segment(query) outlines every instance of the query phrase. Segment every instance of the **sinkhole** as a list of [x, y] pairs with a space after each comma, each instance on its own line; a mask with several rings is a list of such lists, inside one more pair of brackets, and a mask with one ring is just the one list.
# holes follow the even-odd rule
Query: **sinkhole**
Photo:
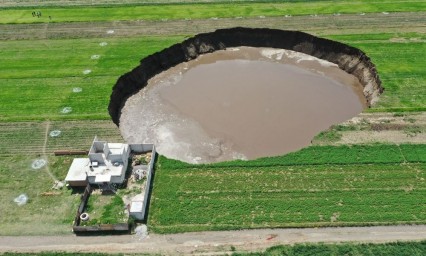
[[332, 41], [319, 38], [300, 32], [276, 30], [235, 28], [202, 34], [144, 59], [139, 67], [119, 79], [112, 94], [109, 109], [113, 120], [118, 124], [124, 139], [129, 143], [154, 143], [158, 152], [168, 157], [191, 163], [207, 163], [240, 159], [254, 159], [262, 157], [282, 155], [308, 146], [315, 135], [333, 125], [347, 120], [357, 115], [376, 101], [383, 90], [373, 64], [361, 50]]

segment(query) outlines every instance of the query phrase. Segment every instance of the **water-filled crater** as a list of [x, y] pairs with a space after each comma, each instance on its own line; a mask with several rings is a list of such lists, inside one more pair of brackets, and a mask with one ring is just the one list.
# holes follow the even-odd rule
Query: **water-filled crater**
[[[293, 48], [288, 49], [249, 45], [223, 46], [213, 50], [209, 49], [209, 45], [199, 43], [198, 54], [178, 63], [168, 66], [163, 64], [159, 70], [141, 78], [146, 80], [141, 89], [136, 88], [123, 99], [118, 117], [120, 130], [125, 140], [130, 143], [154, 143], [159, 153], [171, 158], [193, 163], [204, 163], [240, 159], [253, 159], [261, 157], [282, 155], [308, 146], [315, 135], [333, 125], [352, 118], [374, 103], [381, 92], [380, 81], [376, 74], [371, 75], [372, 69], [356, 71], [357, 62], [342, 54], [334, 62], [332, 58], [319, 58], [312, 56], [317, 54], [305, 54], [307, 50], [297, 51]], [[364, 74], [375, 79], [365, 80], [359, 77]], [[342, 65], [338, 60], [347, 58]], [[354, 70], [344, 70], [346, 65]]]

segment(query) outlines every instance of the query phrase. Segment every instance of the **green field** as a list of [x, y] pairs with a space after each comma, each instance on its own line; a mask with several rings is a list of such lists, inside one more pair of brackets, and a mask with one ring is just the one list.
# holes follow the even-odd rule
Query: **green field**
[[370, 256], [387, 255], [407, 255], [418, 256], [426, 254], [426, 243], [424, 242], [403, 242], [383, 244], [352, 244], [348, 243], [338, 244], [304, 244], [292, 246], [278, 246], [272, 247], [261, 253], [236, 253], [235, 256], [253, 256], [284, 255], [288, 256], [305, 255], [326, 255], [330, 256], [333, 255], [337, 256], [342, 255], [361, 255], [365, 256], [372, 255]]
[[[354, 13], [389, 12], [413, 12], [426, 11], [426, 3], [422, 1], [408, 0], [380, 1], [355, 1], [346, 0], [342, 1], [304, 1], [281, 3], [274, 1], [267, 3], [233, 3], [186, 4], [131, 6], [127, 6], [118, 8], [101, 6], [81, 9], [73, 7], [61, 8], [56, 8], [46, 7], [41, 9], [43, 17], [39, 18], [31, 16], [32, 9], [9, 9], [4, 11], [4, 15], [0, 16], [0, 23], [23, 23], [46, 22], [67, 22], [90, 21], [125, 20], [149, 20], [158, 21], [166, 19], [176, 20], [181, 19], [231, 18], [236, 17], [280, 16], [289, 15], [300, 15], [346, 13]], [[49, 15], [53, 19], [48, 19]]]
[[[80, 194], [73, 194], [71, 190], [64, 189], [57, 191], [52, 189], [54, 181], [48, 174], [45, 169], [37, 170], [31, 170], [31, 163], [38, 156], [20, 155], [12, 157], [0, 157], [0, 184], [1, 195], [0, 202], [2, 206], [0, 211], [1, 215], [0, 224], [1, 230], [0, 235], [32, 235], [43, 234], [47, 235], [60, 234], [65, 234], [70, 232], [75, 213], [80, 201]], [[72, 158], [68, 157], [48, 157], [49, 167], [57, 178], [64, 179], [69, 165], [71, 164]], [[24, 193], [28, 196], [29, 200], [27, 204], [20, 206], [16, 205], [13, 199]]]
[[[112, 87], [120, 75], [129, 71], [138, 64], [139, 59], [183, 40], [184, 36], [162, 37], [76, 39], [4, 41], [0, 41], [0, 50], [3, 54], [0, 64], [0, 83], [2, 87], [0, 94], [0, 121], [91, 119], [109, 119], [109, 115], [106, 111]], [[426, 74], [423, 69], [426, 64], [423, 54], [426, 50], [426, 44], [422, 42], [403, 43], [390, 41], [391, 38], [403, 38], [409, 41], [412, 37], [418, 40], [425, 40], [426, 35], [418, 33], [408, 34], [375, 34], [343, 36], [330, 35], [331, 39], [339, 40], [364, 50], [372, 59], [377, 66], [386, 91], [381, 97], [379, 104], [369, 111], [426, 111], [426, 99], [424, 92], [424, 86], [426, 79]], [[68, 114], [62, 114], [61, 109], [67, 106], [72, 107], [72, 112]], [[79, 87], [84, 90], [80, 93], [73, 93], [73, 87]], [[99, 59], [91, 60], [91, 55], [100, 55]], [[90, 74], [84, 75], [83, 70], [92, 70]], [[108, 42], [107, 46], [99, 46], [103, 42]]]
[[[0, 83], [2, 87], [0, 94], [0, 121], [45, 120], [84, 119], [109, 119], [109, 115], [106, 110], [108, 105], [112, 88], [119, 76], [129, 71], [136, 66], [141, 58], [160, 50], [182, 40], [183, 36], [172, 36], [165, 38], [152, 37], [134, 38], [103, 38], [72, 40], [50, 40], [0, 41], [0, 50], [2, 54], [0, 65]], [[61, 110], [67, 106], [72, 107], [72, 113], [62, 115]], [[82, 93], [73, 93], [73, 87], [82, 87]], [[83, 70], [92, 70], [90, 74], [84, 75]], [[92, 55], [99, 55], [99, 59], [91, 59]], [[107, 45], [103, 47], [98, 44], [106, 41]], [[141, 45], [140, 49], [134, 45]]]
[[[368, 54], [376, 65], [386, 91], [381, 97], [380, 102], [372, 111], [426, 111], [425, 91], [424, 86], [426, 83], [426, 74], [422, 68], [426, 65], [426, 61], [422, 53], [426, 52], [426, 45], [424, 42], [426, 35], [422, 33], [410, 33], [406, 34], [402, 33], [397, 35], [381, 34], [374, 34], [335, 36], [330, 36], [331, 39], [337, 40], [351, 45], [360, 48]], [[403, 39], [399, 42], [397, 38]]]
[[300, 227], [381, 225], [400, 223], [426, 223], [426, 206], [418, 201], [426, 192], [425, 180], [426, 176], [426, 147], [422, 145], [360, 145], [349, 147], [312, 147], [281, 157], [261, 159], [247, 162], [240, 161], [198, 166], [188, 165], [161, 157], [159, 161], [154, 184], [155, 188], [152, 203], [152, 211], [148, 222], [152, 229], [160, 233], [266, 227]]
[[[323, 136], [330, 136], [328, 146], [312, 146], [296, 153], [278, 157], [195, 166], [160, 157], [157, 167], [148, 224], [153, 231], [163, 233], [200, 230], [213, 230], [270, 227], [301, 227], [370, 225], [426, 222], [425, 192], [426, 142], [421, 136], [426, 132], [424, 113], [426, 109], [426, 73], [423, 69], [426, 65], [426, 3], [422, 1], [346, 1], [291, 1], [284, 3], [276, 1], [199, 3], [136, 5], [107, 5], [80, 7], [66, 6], [71, 2], [57, 1], [51, 6], [43, 6], [39, 8], [0, 6], [0, 164], [0, 217], [0, 235], [16, 235], [59, 234], [70, 232], [72, 221], [80, 195], [65, 189], [57, 191], [51, 189], [54, 179], [64, 179], [72, 157], [53, 157], [53, 150], [64, 149], [87, 150], [94, 136], [111, 141], [122, 141], [119, 131], [110, 120], [107, 108], [112, 88], [119, 76], [136, 67], [142, 58], [181, 41], [197, 33], [238, 25], [302, 30], [319, 36], [349, 44], [364, 50], [376, 65], [385, 90], [377, 105], [364, 112], [378, 120], [389, 113], [389, 118], [377, 124], [373, 122], [363, 126], [362, 131], [372, 136], [379, 132], [399, 132], [412, 137], [413, 144], [393, 140], [393, 134], [379, 144], [368, 143], [336, 146], [341, 137], [359, 128], [358, 126], [337, 126]], [[39, 158], [48, 159], [48, 167], [33, 171], [30, 166], [33, 160]], [[30, 200], [26, 205], [18, 206], [12, 200], [21, 193], [27, 193]], [[48, 133], [56, 128], [63, 133], [57, 138], [49, 137]], [[43, 16], [39, 18], [30, 15], [33, 10], [42, 10]], [[72, 107], [72, 113], [60, 113], [64, 107]], [[398, 117], [405, 120], [403, 124], [389, 120]], [[83, 89], [79, 94], [72, 91], [77, 87]], [[109, 29], [115, 29], [115, 34], [106, 34]], [[283, 15], [294, 15], [285, 20]], [[52, 212], [58, 213], [46, 218]]]
[[[90, 146], [94, 136], [97, 135], [109, 141], [122, 141], [121, 137], [114, 124], [109, 121], [98, 121], [94, 120], [89, 122], [85, 121], [30, 122], [0, 122], [0, 190], [2, 195], [0, 199], [0, 213], [2, 217], [0, 221], [0, 235], [40, 235], [69, 234], [80, 199], [80, 193], [75, 193], [65, 188], [58, 190], [52, 189], [55, 179], [63, 181], [74, 156], [64, 156], [60, 157], [52, 155], [54, 150], [68, 149], [73, 150], [87, 150]], [[41, 158], [48, 161], [48, 167], [35, 170], [31, 167], [33, 160]], [[23, 193], [27, 194], [29, 200], [27, 204], [18, 207], [13, 200]], [[62, 130], [60, 137], [45, 137], [46, 130]], [[21, 148], [12, 145], [26, 145]]]

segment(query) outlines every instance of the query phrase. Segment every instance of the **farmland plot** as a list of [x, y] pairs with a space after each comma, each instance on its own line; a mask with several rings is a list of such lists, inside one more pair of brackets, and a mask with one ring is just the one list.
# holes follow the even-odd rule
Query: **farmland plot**
[[[0, 202], [2, 206], [0, 209], [1, 220], [0, 218], [0, 235], [13, 235], [62, 234], [70, 232], [75, 212], [80, 201], [80, 194], [71, 194], [71, 190], [64, 188], [60, 190], [51, 189], [55, 182], [46, 171], [45, 167], [37, 170], [31, 169], [31, 163], [39, 157], [36, 155], [20, 155], [0, 157], [0, 189], [1, 193]], [[71, 157], [49, 157], [48, 161], [49, 167], [57, 178], [63, 180], [65, 176], [72, 159]], [[20, 206], [13, 200], [23, 193], [28, 197], [28, 202]]]
[[332, 14], [339, 15], [347, 13], [382, 13], [389, 14], [389, 12], [418, 12], [426, 10], [426, 3], [420, 1], [406, 0], [380, 1], [354, 1], [346, 0], [342, 1], [302, 1], [290, 2], [272, 1], [264, 3], [249, 3], [242, 1], [238, 3], [220, 3], [170, 4], [153, 5], [107, 6], [92, 6], [88, 8], [81, 8], [69, 6], [67, 8], [49, 7], [42, 8], [43, 14], [40, 18], [32, 16], [28, 9], [4, 9], [4, 15], [0, 17], [0, 24], [11, 23], [63, 22], [94, 21], [117, 20], [146, 20], [159, 21], [163, 20], [225, 18], [236, 17], [242, 18], [276, 16], [295, 15], [309, 15]]
[[[197, 33], [233, 26], [260, 27], [300, 30], [355, 46], [366, 52], [377, 66], [385, 91], [377, 106], [366, 111], [368, 115], [400, 115], [407, 120], [402, 128], [407, 130], [407, 136], [425, 134], [425, 125], [417, 120], [416, 113], [426, 111], [424, 87], [426, 76], [424, 72], [426, 5], [423, 1], [398, 0], [386, 1], [324, 1], [294, 1], [290, 4], [272, 0], [265, 3], [230, 3], [200, 4], [170, 5], [147, 5], [76, 7], [57, 7], [66, 4], [85, 4], [84, 1], [43, 1], [43, 17], [31, 17], [32, 8], [10, 8], [10, 2], [1, 4], [0, 29], [0, 180], [1, 204], [0, 235], [60, 234], [69, 232], [79, 196], [65, 189], [58, 191], [51, 189], [55, 178], [63, 181], [72, 157], [54, 157], [52, 152], [59, 149], [86, 150], [95, 135], [110, 141], [122, 141], [118, 130], [110, 120], [107, 110], [111, 89], [118, 77], [138, 65], [140, 59]], [[426, 211], [424, 202], [425, 186], [426, 152], [425, 141], [416, 140], [417, 145], [403, 144], [377, 144], [311, 147], [290, 155], [263, 159], [194, 166], [161, 157], [158, 163], [149, 222], [153, 231], [164, 233], [200, 230], [215, 230], [266, 227], [289, 227], [367, 225], [410, 223], [426, 223]], [[45, 167], [35, 171], [31, 167], [32, 161], [45, 156], [51, 175]], [[360, 128], [374, 133], [389, 125], [385, 119], [381, 125], [366, 124]], [[18, 206], [13, 200], [22, 193], [26, 193], [30, 199], [26, 205]], [[356, 126], [338, 127], [340, 133], [350, 132]], [[61, 130], [59, 137], [49, 137], [49, 131]], [[34, 1], [26, 0], [17, 2], [29, 5]], [[396, 142], [390, 139], [384, 143]]]
[[[268, 160], [263, 161], [264, 166], [256, 164], [238, 167], [232, 164], [197, 166], [188, 166], [184, 168], [175, 168], [169, 159], [161, 158], [155, 179], [152, 207], [149, 223], [155, 231], [163, 233], [203, 230], [214, 230], [268, 227], [303, 227], [369, 225], [405, 223], [426, 223], [426, 206], [418, 201], [425, 193], [426, 164], [419, 154], [425, 150], [424, 145], [414, 150], [411, 145], [402, 145], [403, 152], [415, 152], [407, 158], [412, 162], [407, 162], [396, 154], [392, 156], [383, 151], [383, 163], [362, 164], [363, 160], [338, 165], [334, 164], [274, 166], [267, 166]], [[333, 153], [350, 155], [354, 149], [334, 148]], [[365, 147], [372, 151], [379, 148]], [[385, 158], [389, 159], [390, 163], [386, 163]]]

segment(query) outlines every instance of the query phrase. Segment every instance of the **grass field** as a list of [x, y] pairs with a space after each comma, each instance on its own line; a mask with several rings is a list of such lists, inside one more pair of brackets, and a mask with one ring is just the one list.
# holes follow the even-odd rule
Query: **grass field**
[[[182, 40], [183, 36], [172, 36], [165, 38], [150, 37], [136, 38], [104, 38], [72, 40], [4, 41], [0, 42], [0, 50], [2, 54], [0, 65], [0, 83], [2, 87], [0, 94], [0, 121], [40, 120], [89, 119], [110, 119], [106, 110], [112, 88], [119, 76], [129, 71], [136, 66], [141, 58], [153, 53]], [[61, 110], [67, 106], [72, 107], [72, 113], [62, 115]], [[73, 93], [73, 87], [83, 88], [81, 93]], [[99, 55], [99, 59], [92, 59], [92, 55]], [[84, 74], [84, 70], [91, 70], [91, 74]], [[99, 46], [103, 42], [107, 42], [107, 46]], [[141, 45], [140, 49], [134, 45]]]
[[[8, 9], [3, 11], [4, 15], [0, 16], [0, 24], [13, 23], [57, 22], [97, 21], [116, 20], [151, 20], [158, 21], [166, 19], [176, 20], [179, 19], [197, 19], [216, 18], [245, 17], [299, 15], [346, 13], [395, 12], [411, 12], [426, 11], [426, 3], [422, 1], [410, 0], [376, 1], [353, 1], [345, 0], [343, 1], [302, 1], [281, 3], [277, 1], [273, 1], [268, 3], [231, 3], [187, 4], [131, 6], [125, 6], [118, 8], [116, 6], [106, 7], [105, 6], [85, 8], [84, 9], [72, 7], [64, 8], [55, 8], [47, 7], [40, 9], [42, 12], [42, 17], [33, 17], [31, 13], [33, 9]], [[50, 15], [53, 19], [48, 19]]]
[[[0, 83], [2, 87], [0, 94], [0, 121], [92, 119], [110, 119], [106, 111], [112, 87], [120, 75], [129, 71], [136, 66], [141, 58], [183, 40], [184, 36], [162, 37], [74, 39], [23, 41], [0, 41], [0, 49], [3, 54], [0, 64]], [[382, 34], [330, 36], [331, 39], [339, 40], [362, 49], [370, 56], [377, 67], [386, 90], [377, 106], [369, 111], [426, 111], [426, 99], [423, 88], [426, 80], [426, 73], [422, 71], [426, 63], [422, 55], [426, 50], [426, 44], [421, 41], [417, 42], [409, 39], [425, 40], [425, 35], [420, 33], [400, 34]], [[62, 115], [61, 110], [67, 106], [72, 107], [72, 113]], [[79, 87], [83, 89], [81, 93], [73, 93], [73, 87]], [[92, 55], [100, 55], [99, 59], [91, 59]], [[109, 45], [103, 47], [98, 44], [105, 42]], [[91, 70], [91, 74], [82, 74], [86, 70]], [[409, 42], [397, 42], [398, 38]]]
[[387, 255], [407, 255], [418, 256], [426, 254], [426, 245], [424, 241], [422, 242], [403, 242], [383, 244], [352, 244], [348, 243], [338, 244], [306, 244], [291, 246], [278, 246], [272, 247], [261, 253], [251, 253], [247, 254], [243, 253], [236, 253], [235, 256], [244, 255], [250, 256], [273, 255], [284, 255], [288, 256], [305, 255], [329, 255], [327, 256], [336, 255], [334, 256], [343, 255], [362, 255], [366, 256]]
[[426, 83], [426, 74], [422, 68], [426, 65], [426, 61], [422, 52], [426, 52], [426, 45], [425, 43], [426, 35], [422, 33], [402, 33], [400, 34], [368, 34], [360, 35], [330, 36], [330, 38], [336, 40], [352, 45], [361, 49], [368, 54], [376, 65], [386, 91], [380, 98], [380, 103], [370, 111], [426, 111], [425, 91], [424, 86]]
[[271, 227], [300, 227], [373, 225], [397, 223], [426, 223], [426, 206], [418, 201], [425, 194], [426, 162], [424, 145], [360, 145], [349, 147], [312, 147], [281, 157], [261, 159], [248, 162], [231, 162], [198, 166], [188, 165], [161, 157], [159, 161], [154, 184], [155, 188], [152, 203], [152, 211], [148, 222], [152, 229], [161, 233], [207, 230]]
[[[1, 215], [0, 222], [1, 229], [0, 235], [31, 235], [44, 234], [49, 235], [70, 233], [73, 219], [80, 200], [80, 194], [71, 194], [71, 190], [64, 189], [60, 190], [52, 190], [52, 186], [55, 182], [48, 174], [45, 169], [35, 170], [31, 169], [31, 164], [34, 159], [38, 159], [36, 155], [19, 155], [12, 157], [0, 157], [0, 189], [1, 193], [0, 202], [2, 206], [0, 210]], [[55, 176], [62, 180], [65, 178], [68, 167], [73, 159], [69, 157], [49, 157], [49, 168], [54, 171]], [[27, 204], [20, 206], [16, 205], [13, 200], [24, 192], [28, 196], [29, 200]]]
[[[148, 223], [152, 231], [164, 233], [185, 231], [272, 227], [370, 225], [426, 222], [425, 194], [426, 144], [418, 134], [426, 133], [426, 125], [419, 116], [426, 111], [425, 74], [426, 30], [426, 3], [422, 1], [296, 1], [285, 3], [276, 1], [247, 3], [190, 3], [180, 4], [71, 7], [69, 1], [44, 1], [45, 6], [38, 8], [43, 14], [42, 18], [31, 17], [32, 7], [11, 8], [9, 4], [0, 7], [0, 43], [0, 189], [1, 196], [0, 219], [0, 235], [58, 234], [71, 232], [71, 224], [80, 196], [65, 189], [58, 191], [52, 190], [53, 180], [48, 170], [58, 179], [64, 179], [72, 157], [53, 157], [53, 150], [64, 149], [87, 150], [94, 136], [111, 141], [122, 141], [119, 131], [110, 120], [107, 110], [111, 90], [118, 77], [134, 68], [142, 58], [202, 31], [231, 26], [236, 23], [246, 26], [269, 26], [277, 28], [307, 29], [311, 33], [352, 45], [365, 51], [376, 65], [385, 90], [378, 104], [365, 112], [381, 119], [383, 114], [403, 116], [408, 120], [403, 126], [389, 124], [387, 119], [380, 123], [381, 127], [394, 125], [392, 129], [406, 129], [408, 137], [411, 130], [417, 144], [398, 144], [390, 137], [386, 144], [370, 144], [334, 146], [312, 146], [294, 154], [245, 162], [241, 161], [195, 166], [160, 157], [158, 165]], [[48, 169], [31, 170], [32, 160], [39, 158], [48, 160]], [[17, 206], [12, 200], [21, 193], [26, 193], [31, 199], [25, 206]], [[339, 137], [330, 139], [335, 140], [357, 128], [336, 126]], [[364, 129], [371, 135], [377, 132], [375, 124], [367, 124]], [[63, 131], [57, 139], [45, 135], [52, 130]], [[71, 106], [72, 112], [65, 114], [60, 111]], [[112, 27], [116, 30], [114, 34], [105, 33]], [[72, 92], [77, 86], [83, 90], [78, 93]], [[283, 15], [294, 15], [285, 21]], [[184, 19], [198, 20], [191, 24]], [[222, 22], [222, 18], [233, 18]], [[85, 2], [71, 1], [76, 4]]]

